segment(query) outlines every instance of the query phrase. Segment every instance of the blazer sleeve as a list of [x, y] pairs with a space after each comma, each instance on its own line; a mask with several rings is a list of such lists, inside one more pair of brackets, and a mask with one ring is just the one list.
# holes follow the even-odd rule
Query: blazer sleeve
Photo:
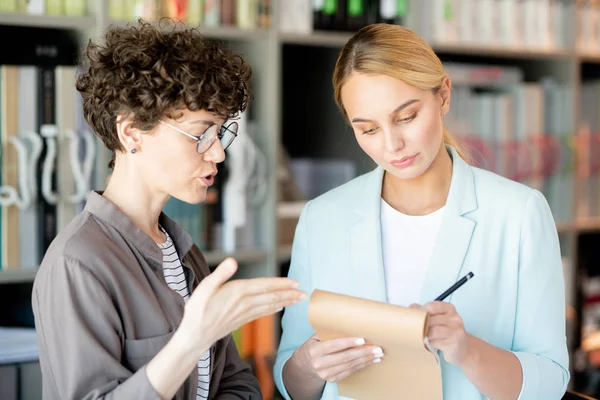
[[559, 399], [565, 393], [570, 378], [568, 352], [566, 339], [565, 292], [563, 271], [558, 237], [555, 222], [546, 199], [539, 191], [534, 190], [528, 198], [520, 239], [520, 244], [517, 303], [515, 332], [512, 349], [520, 362], [523, 374], [523, 384], [518, 400]]
[[[277, 354], [276, 362], [274, 366], [274, 378], [277, 388], [286, 400], [291, 400], [283, 382], [282, 375], [283, 367], [289, 358], [293, 355], [294, 351], [311, 337], [315, 333], [308, 320], [308, 301], [304, 301], [286, 308], [283, 315], [282, 322], [282, 334]], [[310, 270], [308, 263], [309, 239], [308, 235], [307, 222], [310, 205], [310, 201], [305, 207], [302, 212], [297, 225], [292, 246], [291, 263], [288, 276], [293, 279], [297, 280], [300, 284], [299, 289], [305, 292], [310, 296], [312, 289]]]
[[39, 271], [32, 297], [32, 303], [40, 353], [40, 362], [43, 378], [60, 399], [94, 400], [99, 399], [161, 399], [147, 379], [145, 366], [133, 373], [121, 364], [122, 334], [120, 326], [119, 315], [112, 302], [108, 291], [98, 279], [84, 266], [72, 259], [61, 257], [54, 264], [45, 266], [44, 271]]
[[261, 390], [257, 379], [254, 375], [249, 365], [242, 361], [240, 357], [233, 338], [230, 335], [228, 341], [226, 348], [226, 364], [219, 382], [219, 388], [216, 396], [216, 400], [259, 400], [263, 399]]

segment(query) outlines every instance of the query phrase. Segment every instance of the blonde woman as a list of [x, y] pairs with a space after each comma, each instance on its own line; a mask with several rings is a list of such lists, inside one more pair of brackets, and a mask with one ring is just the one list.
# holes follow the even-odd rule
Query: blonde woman
[[[302, 213], [294, 241], [289, 277], [301, 281], [300, 289], [309, 293], [321, 289], [405, 306], [420, 305], [430, 313], [429, 342], [441, 355], [444, 400], [508, 399], [539, 400], [559, 399], [565, 393], [569, 379], [565, 324], [564, 287], [558, 236], [548, 204], [541, 192], [470, 165], [441, 121], [451, 105], [451, 83], [440, 61], [425, 41], [402, 26], [378, 24], [361, 29], [346, 45], [338, 58], [333, 77], [336, 103], [352, 128], [359, 146], [378, 164], [376, 169], [308, 203]], [[277, 386], [287, 399], [337, 399], [337, 382], [360, 369], [385, 360], [385, 352], [377, 347], [365, 345], [361, 337], [320, 342], [307, 319], [307, 302], [288, 307], [282, 320], [283, 334], [274, 371]], [[443, 302], [431, 301], [470, 270], [477, 277]]]

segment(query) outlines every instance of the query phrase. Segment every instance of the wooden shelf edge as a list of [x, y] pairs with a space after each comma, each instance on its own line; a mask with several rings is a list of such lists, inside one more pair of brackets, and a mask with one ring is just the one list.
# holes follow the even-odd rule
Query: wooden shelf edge
[[577, 56], [578, 60], [582, 63], [587, 63], [600, 64], [600, 52], [598, 53], [592, 53], [578, 52]]
[[85, 30], [94, 28], [96, 25], [96, 20], [94, 16], [81, 16], [83, 17], [69, 16], [39, 15], [35, 15], [19, 12], [0, 12], [0, 25], [23, 26], [31, 27], [48, 28], [70, 29]]
[[577, 220], [574, 225], [575, 229], [578, 233], [595, 232], [600, 232], [600, 218], [591, 218], [589, 219], [581, 220]]
[[343, 47], [352, 36], [352, 33], [331, 31], [315, 31], [308, 34], [280, 32], [279, 35], [279, 41], [283, 44], [291, 44], [326, 47]]

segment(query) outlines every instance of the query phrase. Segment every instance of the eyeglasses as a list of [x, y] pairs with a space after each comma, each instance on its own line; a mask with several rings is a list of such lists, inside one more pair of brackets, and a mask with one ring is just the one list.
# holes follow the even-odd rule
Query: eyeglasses
[[223, 150], [225, 150], [230, 146], [237, 136], [238, 125], [237, 122], [231, 122], [226, 126], [224, 125], [219, 129], [218, 125], [214, 124], [208, 127], [201, 136], [194, 136], [169, 123], [159, 120], [162, 123], [192, 139], [197, 141], [197, 152], [201, 154], [207, 151], [212, 145], [217, 138], [220, 140]]

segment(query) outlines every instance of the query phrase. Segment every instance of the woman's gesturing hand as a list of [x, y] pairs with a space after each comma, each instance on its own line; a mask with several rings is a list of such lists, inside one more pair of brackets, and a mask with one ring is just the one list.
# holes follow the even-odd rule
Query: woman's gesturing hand
[[294, 304], [306, 299], [306, 294], [297, 289], [298, 283], [290, 278], [262, 278], [229, 280], [234, 274], [237, 269], [237, 263], [233, 258], [228, 258], [220, 264], [214, 272], [202, 280], [200, 284], [194, 291], [185, 306], [184, 316], [177, 334], [184, 337], [184, 342], [188, 341], [190, 349], [199, 356], [214, 343], [246, 323], [258, 318], [278, 312], [288, 305]]

